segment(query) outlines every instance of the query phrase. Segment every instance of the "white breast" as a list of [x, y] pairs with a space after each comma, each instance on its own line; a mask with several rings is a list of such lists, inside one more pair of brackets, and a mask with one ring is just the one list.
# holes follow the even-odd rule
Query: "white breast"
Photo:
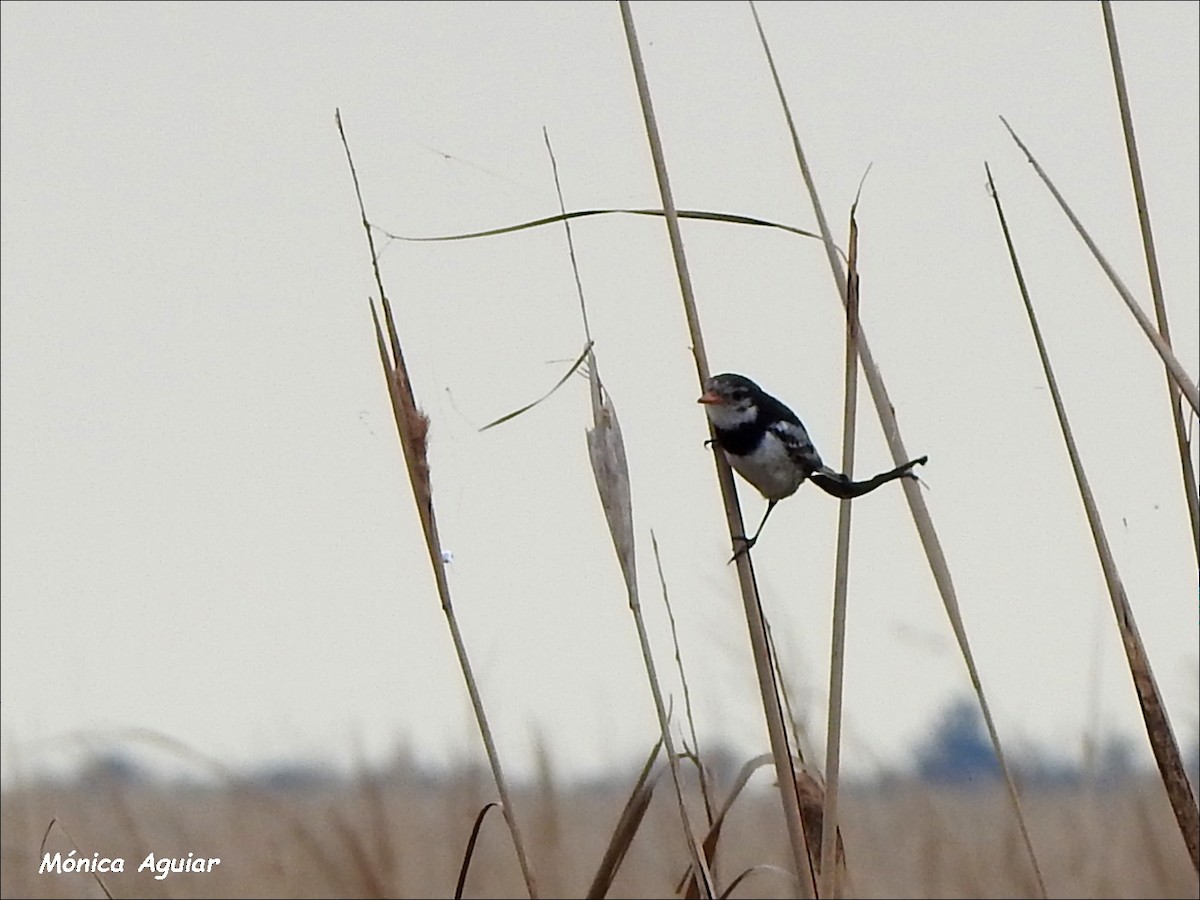
[[732, 467], [763, 494], [768, 499], [779, 500], [793, 494], [805, 479], [806, 473], [791, 460], [783, 443], [768, 431], [753, 452], [744, 456], [726, 455]]

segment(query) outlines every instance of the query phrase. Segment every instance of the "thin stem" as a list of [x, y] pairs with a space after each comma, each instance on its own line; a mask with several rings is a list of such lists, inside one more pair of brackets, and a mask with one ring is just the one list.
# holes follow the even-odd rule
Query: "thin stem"
[[[842, 720], [847, 599], [852, 503], [848, 498], [840, 501], [837, 535], [825, 767], [825, 791], [820, 873], [822, 899], [839, 897], [838, 869], [836, 859], [840, 770], [840, 741]], [[852, 209], [850, 223], [848, 298], [846, 309], [846, 340], [841, 471], [852, 479], [856, 443], [857, 365], [856, 342], [859, 300], [859, 282], [857, 268], [857, 223]]]

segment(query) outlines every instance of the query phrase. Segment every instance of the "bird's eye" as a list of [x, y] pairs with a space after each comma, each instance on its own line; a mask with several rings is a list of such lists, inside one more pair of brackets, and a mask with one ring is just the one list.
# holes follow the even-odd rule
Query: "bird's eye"
[[732, 398], [736, 401], [741, 401], [747, 399], [749, 395], [745, 389], [737, 388], [732, 393]]

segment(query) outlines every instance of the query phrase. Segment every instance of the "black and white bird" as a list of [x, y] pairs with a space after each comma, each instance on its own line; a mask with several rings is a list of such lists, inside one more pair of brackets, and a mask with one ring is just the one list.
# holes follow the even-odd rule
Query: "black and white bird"
[[699, 403], [704, 404], [717, 443], [733, 468], [768, 500], [767, 510], [753, 538], [739, 538], [745, 543], [735, 555], [735, 559], [754, 546], [770, 513], [779, 501], [793, 494], [805, 480], [810, 480], [829, 494], [844, 499], [858, 497], [889, 481], [903, 477], [918, 479], [911, 470], [915, 465], [927, 463], [927, 457], [923, 456], [865, 481], [855, 481], [825, 465], [800, 420], [791, 409], [744, 376], [728, 373], [713, 376], [707, 382]]

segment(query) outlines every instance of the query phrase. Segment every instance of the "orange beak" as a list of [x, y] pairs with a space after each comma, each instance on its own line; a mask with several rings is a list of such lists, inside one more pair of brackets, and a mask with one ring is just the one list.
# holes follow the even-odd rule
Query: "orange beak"
[[697, 401], [698, 403], [707, 404], [719, 404], [723, 401], [711, 391], [706, 391]]

